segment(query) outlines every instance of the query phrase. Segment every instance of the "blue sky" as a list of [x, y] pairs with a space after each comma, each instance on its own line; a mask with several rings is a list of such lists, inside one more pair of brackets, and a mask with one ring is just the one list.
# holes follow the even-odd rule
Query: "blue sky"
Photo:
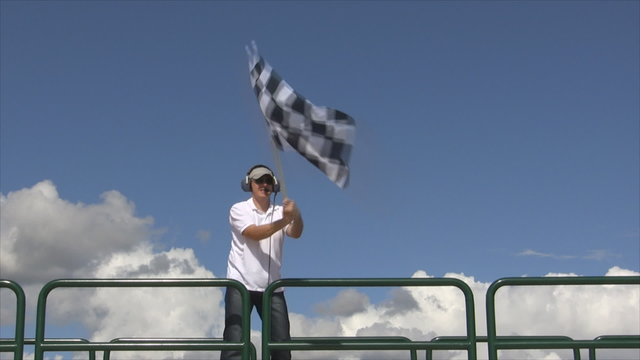
[[136, 217], [153, 219], [153, 244], [160, 249], [191, 248], [200, 263], [217, 277], [225, 276], [230, 238], [227, 213], [231, 205], [248, 197], [238, 185], [250, 165], [273, 162], [260, 110], [251, 89], [244, 46], [255, 40], [263, 56], [292, 86], [316, 104], [337, 108], [351, 115], [358, 123], [350, 187], [343, 191], [293, 151], [282, 154], [287, 190], [303, 212], [306, 228], [302, 238], [286, 244], [284, 275], [288, 277], [408, 277], [420, 269], [437, 277], [455, 271], [488, 283], [500, 277], [557, 273], [603, 275], [614, 266], [634, 271], [640, 270], [640, 10], [638, 1], [349, 1], [345, 2], [101, 1], [2, 1], [0, 31], [0, 190], [4, 196], [49, 179], [65, 201], [74, 204], [101, 204], [101, 194], [114, 189], [134, 205]]
[[[8, 193], [50, 178], [66, 200], [94, 203], [102, 191], [118, 190], [135, 203], [138, 215], [154, 217], [156, 225], [167, 230], [158, 241], [168, 246], [191, 247], [214, 274], [223, 274], [229, 239], [227, 217], [229, 205], [246, 197], [236, 184], [253, 163], [273, 163], [260, 114], [249, 85], [245, 45], [255, 39], [263, 55], [295, 88], [317, 104], [339, 108], [357, 119], [358, 130], [350, 189], [341, 191], [292, 152], [283, 155], [285, 179], [291, 197], [298, 202], [308, 224], [304, 239], [288, 247], [285, 272], [290, 276], [405, 276], [420, 268], [439, 275], [447, 271], [464, 272], [488, 281], [502, 276], [541, 275], [552, 270], [597, 276], [614, 264], [639, 270], [639, 126], [638, 3], [626, 1], [602, 2], [304, 2], [23, 2], [2, 1], [2, 193]], [[568, 258], [516, 256], [527, 249]], [[195, 235], [202, 229], [212, 235], [204, 244]]]

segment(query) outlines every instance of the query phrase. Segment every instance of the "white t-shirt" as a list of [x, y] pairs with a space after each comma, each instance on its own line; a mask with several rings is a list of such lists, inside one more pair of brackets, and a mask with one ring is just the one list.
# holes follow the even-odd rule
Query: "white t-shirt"
[[258, 241], [249, 239], [241, 234], [249, 225], [261, 225], [271, 223], [282, 218], [282, 207], [278, 205], [269, 207], [268, 211], [264, 213], [255, 206], [253, 199], [249, 198], [248, 200], [234, 204], [230, 210], [229, 220], [231, 227], [232, 240], [230, 253], [228, 258], [227, 277], [241, 282], [250, 291], [264, 291], [270, 283], [281, 278], [281, 270], [285, 228], [275, 233], [269, 238]]

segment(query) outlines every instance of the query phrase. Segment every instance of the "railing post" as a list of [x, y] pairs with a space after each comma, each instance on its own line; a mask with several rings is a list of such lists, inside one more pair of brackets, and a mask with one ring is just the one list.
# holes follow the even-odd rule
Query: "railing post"
[[486, 314], [488, 353], [488, 360], [497, 360], [496, 333], [495, 301], [495, 293], [499, 287], [501, 287], [504, 280], [500, 279], [493, 282], [489, 287], [486, 294]]
[[52, 280], [43, 286], [43, 287], [39, 293], [37, 305], [36, 316], [36, 328], [34, 350], [34, 360], [44, 360], [44, 354], [42, 346], [44, 340], [45, 326], [46, 310], [46, 306], [47, 298], [50, 292], [55, 288], [57, 284], [60, 280]]
[[275, 289], [277, 285], [273, 286], [281, 280], [277, 280], [268, 286], [265, 291], [263, 295], [262, 318], [262, 359], [266, 360], [270, 360], [272, 358], [270, 356], [269, 343], [271, 339], [271, 298]]
[[22, 360], [24, 351], [24, 335], [25, 313], [25, 294], [20, 285], [13, 281], [4, 279], [0, 279], [0, 288], [7, 288], [14, 292], [16, 299], [16, 312], [15, 327], [14, 340], [15, 346], [14, 351], [14, 360]]

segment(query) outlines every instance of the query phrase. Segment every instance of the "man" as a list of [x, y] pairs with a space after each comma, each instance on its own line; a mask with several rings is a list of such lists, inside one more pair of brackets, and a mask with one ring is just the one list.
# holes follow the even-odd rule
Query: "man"
[[[279, 185], [272, 171], [264, 165], [256, 165], [249, 170], [241, 185], [242, 189], [252, 194], [250, 199], [234, 204], [231, 208], [229, 217], [232, 237], [231, 249], [228, 258], [227, 277], [241, 282], [250, 292], [251, 310], [255, 305], [262, 320], [262, 300], [265, 289], [272, 282], [281, 278], [282, 254], [285, 235], [294, 238], [299, 238], [303, 231], [303, 219], [294, 201], [284, 198], [282, 206], [271, 204], [270, 195], [278, 193]], [[236, 289], [228, 287], [225, 296], [225, 328], [223, 336], [225, 341], [239, 342], [241, 338], [241, 324], [242, 304], [240, 292]], [[290, 339], [288, 312], [284, 294], [282, 290], [275, 292], [272, 299], [272, 341], [285, 341]], [[291, 360], [290, 351], [273, 351], [272, 360]], [[240, 351], [222, 351], [221, 360], [240, 359]]]

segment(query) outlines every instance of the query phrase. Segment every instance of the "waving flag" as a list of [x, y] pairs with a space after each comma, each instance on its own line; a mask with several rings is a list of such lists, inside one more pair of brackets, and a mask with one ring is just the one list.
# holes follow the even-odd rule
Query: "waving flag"
[[348, 163], [355, 136], [355, 120], [342, 111], [315, 105], [298, 93], [274, 71], [272, 67], [260, 56], [254, 42], [251, 49], [247, 48], [249, 56], [249, 63], [251, 83], [276, 145], [281, 151], [283, 143], [287, 143], [301, 155], [327, 175], [329, 179], [341, 188], [347, 187], [349, 179], [349, 168]]

